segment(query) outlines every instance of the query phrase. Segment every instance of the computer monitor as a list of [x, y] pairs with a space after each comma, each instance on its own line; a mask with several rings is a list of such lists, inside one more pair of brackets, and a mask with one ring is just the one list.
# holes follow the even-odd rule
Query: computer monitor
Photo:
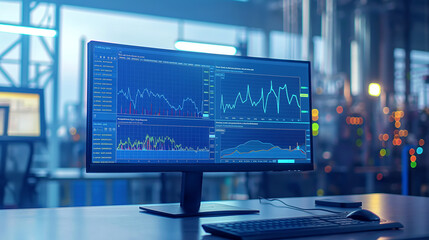
[[46, 137], [46, 128], [44, 106], [44, 98], [43, 89], [22, 88], [8, 87], [0, 87], [0, 141], [6, 142], [21, 141], [44, 141]]
[[[149, 48], [91, 41], [88, 45], [88, 83], [87, 172], [183, 172], [181, 207], [170, 211], [181, 216], [203, 214], [203, 205], [200, 209], [202, 172], [313, 170], [311, 116], [310, 62], [306, 61], [295, 61], [220, 55]], [[170, 210], [143, 208], [162, 215]]]

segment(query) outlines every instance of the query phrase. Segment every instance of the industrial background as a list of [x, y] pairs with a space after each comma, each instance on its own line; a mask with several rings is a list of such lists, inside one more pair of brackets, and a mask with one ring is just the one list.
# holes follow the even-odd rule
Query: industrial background
[[[23, 0], [19, 1], [0, 1], [0, 86], [18, 88], [43, 88], [45, 97], [46, 137], [43, 141], [1, 141], [0, 208], [43, 207], [178, 202], [180, 193], [180, 173], [85, 174], [86, 88], [86, 43], [91, 40], [169, 49], [175, 49], [175, 43], [179, 40], [235, 46], [238, 51], [236, 55], [284, 59], [310, 60], [312, 69], [314, 158], [317, 170], [310, 172], [260, 173], [206, 173], [203, 188], [203, 200], [239, 199], [255, 198], [259, 196], [274, 197], [352, 194], [378, 192], [429, 196], [429, 128], [429, 1], [423, 0], [184, 0], [141, 1], [133, 0], [112, 1], [100, 0], [56, 0], [35, 1]], [[16, 27], [32, 27], [33, 33], [21, 34]], [[35, 30], [49, 30], [47, 35]]]

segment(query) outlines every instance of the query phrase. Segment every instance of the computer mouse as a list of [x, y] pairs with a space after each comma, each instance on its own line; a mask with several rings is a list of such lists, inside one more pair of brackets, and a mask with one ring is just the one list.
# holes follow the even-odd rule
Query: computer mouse
[[368, 210], [362, 209], [358, 209], [348, 214], [347, 217], [352, 219], [364, 221], [380, 221], [380, 218], [374, 213]]

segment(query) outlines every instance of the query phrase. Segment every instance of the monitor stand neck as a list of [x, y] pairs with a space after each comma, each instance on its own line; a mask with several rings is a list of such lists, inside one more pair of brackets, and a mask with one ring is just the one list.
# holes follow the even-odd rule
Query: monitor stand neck
[[182, 181], [180, 206], [186, 214], [193, 214], [198, 213], [201, 203], [202, 188], [203, 174], [202, 172], [182, 172]]
[[247, 214], [258, 213], [258, 210], [241, 208], [217, 203], [205, 203], [201, 204], [202, 183], [203, 177], [203, 172], [182, 172], [182, 183], [180, 204], [170, 204], [152, 205], [140, 206], [140, 209], [148, 213], [158, 215], [177, 218], [178, 217], [205, 216], [233, 215], [240, 214]]

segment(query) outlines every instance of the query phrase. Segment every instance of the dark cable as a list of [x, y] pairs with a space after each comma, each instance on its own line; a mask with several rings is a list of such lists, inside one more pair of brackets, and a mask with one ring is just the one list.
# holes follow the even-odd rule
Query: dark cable
[[[314, 213], [308, 211], [323, 211], [337, 214], [340, 213], [344, 213], [342, 212], [334, 211], [326, 209], [316, 208], [302, 208], [291, 205], [286, 203], [280, 199], [274, 198], [270, 198], [258, 197], [259, 199], [260, 204], [269, 204], [276, 207], [283, 207], [271, 203], [271, 202], [276, 201], [277, 201], [283, 204], [285, 206], [282, 206], [290, 209], [304, 212], [309, 213], [314, 215]], [[265, 200], [269, 202], [270, 203], [263, 203], [262, 200]]]

